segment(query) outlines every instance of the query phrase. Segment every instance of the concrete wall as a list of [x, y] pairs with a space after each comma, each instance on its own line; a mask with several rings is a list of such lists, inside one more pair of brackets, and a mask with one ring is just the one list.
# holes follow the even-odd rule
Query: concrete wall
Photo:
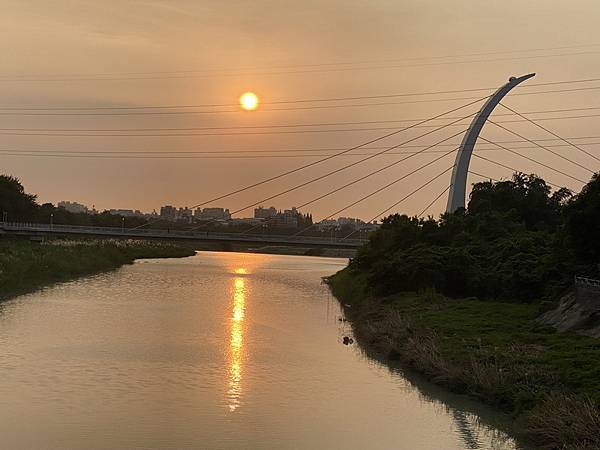
[[576, 302], [585, 310], [591, 312], [600, 312], [600, 286], [595, 286], [576, 281], [575, 288], [575, 292]]

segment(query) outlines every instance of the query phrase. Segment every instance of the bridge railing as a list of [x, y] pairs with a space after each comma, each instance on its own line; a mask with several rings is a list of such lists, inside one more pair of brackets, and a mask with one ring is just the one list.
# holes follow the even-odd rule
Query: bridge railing
[[289, 243], [353, 245], [357, 246], [365, 243], [365, 239], [342, 239], [334, 237], [324, 237], [302, 236], [255, 234], [212, 232], [203, 232], [180, 230], [148, 229], [138, 229], [119, 227], [108, 227], [54, 224], [45, 223], [1, 222], [0, 227], [7, 231], [56, 232], [90, 234], [96, 233], [105, 235], [124, 236], [157, 237], [184, 237], [196, 239], [250, 241], [258, 241], [278, 243]]
[[575, 276], [575, 284], [578, 286], [592, 287], [600, 289], [600, 280], [593, 279], [584, 277]]

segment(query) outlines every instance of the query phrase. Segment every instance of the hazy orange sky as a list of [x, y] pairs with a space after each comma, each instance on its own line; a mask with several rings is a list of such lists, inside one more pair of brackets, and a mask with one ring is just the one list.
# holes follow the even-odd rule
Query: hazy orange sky
[[[0, 0], [1, 110], [0, 153], [2, 172], [17, 176], [42, 201], [72, 200], [103, 208], [158, 209], [162, 205], [188, 206], [318, 159], [337, 149], [349, 148], [408, 124], [380, 122], [424, 118], [455, 108], [489, 91], [340, 102], [268, 104], [277, 101], [380, 95], [499, 87], [512, 75], [538, 72], [530, 84], [600, 77], [600, 3], [596, 0], [510, 0], [481, 2], [472, 0], [319, 1], [47, 0]], [[509, 95], [504, 102], [521, 112], [600, 107], [598, 82], [518, 88], [514, 93], [585, 88], [577, 91], [531, 95]], [[319, 219], [440, 155], [427, 152], [305, 208]], [[241, 92], [254, 90], [264, 103], [257, 112], [242, 112], [233, 107], [204, 107], [201, 114], [183, 114], [128, 114], [149, 110], [25, 111], [33, 115], [5, 108], [84, 107], [129, 107], [171, 105], [236, 104]], [[451, 155], [340, 215], [368, 219], [454, 163]], [[280, 208], [295, 206], [404, 156], [392, 154], [379, 157], [267, 203]], [[234, 210], [353, 161], [360, 156], [343, 156], [214, 204]], [[305, 129], [329, 132], [288, 133], [301, 128], [265, 128], [279, 134], [245, 134], [253, 129], [171, 132], [187, 136], [147, 136], [165, 131], [129, 131], [136, 136], [60, 136], [74, 131], [49, 132], [45, 129], [80, 130], [79, 134], [94, 134], [94, 129], [134, 129], [267, 126], [314, 123]], [[600, 116], [546, 121], [540, 123], [562, 136], [573, 138], [590, 152], [600, 156], [600, 146], [586, 143], [600, 142]], [[552, 182], [578, 190], [581, 183], [504, 151], [481, 151], [481, 155], [527, 172], [536, 172]], [[449, 172], [396, 208], [415, 215], [449, 184]], [[588, 180], [591, 173], [538, 147], [519, 151], [580, 179]], [[600, 163], [571, 147], [551, 148], [586, 168], [598, 171]], [[473, 158], [471, 170], [497, 178], [510, 176], [510, 170]], [[505, 125], [531, 139], [552, 138], [532, 125], [520, 122]], [[533, 118], [600, 115], [599, 109], [531, 114]], [[466, 122], [410, 144], [428, 145], [466, 128]], [[376, 145], [392, 146], [432, 129], [418, 128], [397, 135]], [[482, 135], [498, 141], [516, 140], [513, 136], [488, 124]], [[376, 124], [321, 126], [325, 123], [365, 121]], [[428, 211], [436, 215], [445, 208], [445, 196]], [[448, 115], [458, 118], [474, 110], [470, 109]], [[315, 105], [337, 105], [341, 107], [313, 109]], [[111, 151], [95, 157], [84, 152]], [[498, 121], [515, 119], [508, 116], [495, 116]], [[396, 151], [416, 151], [413, 146]], [[528, 144], [505, 144], [512, 148]], [[217, 153], [175, 153], [208, 151]]]

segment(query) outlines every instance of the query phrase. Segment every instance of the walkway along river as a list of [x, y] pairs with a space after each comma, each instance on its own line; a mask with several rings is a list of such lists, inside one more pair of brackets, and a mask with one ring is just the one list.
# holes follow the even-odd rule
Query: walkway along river
[[85, 449], [233, 449], [470, 449], [517, 449], [513, 440], [496, 428], [504, 419], [458, 396], [453, 396], [398, 371], [392, 371], [366, 356], [356, 345], [342, 345], [343, 336], [351, 336], [349, 326], [340, 320], [340, 307], [319, 279], [342, 268], [347, 260], [293, 256], [201, 252], [190, 258], [140, 261], [113, 271], [58, 285], [0, 304], [0, 432], [3, 448]]

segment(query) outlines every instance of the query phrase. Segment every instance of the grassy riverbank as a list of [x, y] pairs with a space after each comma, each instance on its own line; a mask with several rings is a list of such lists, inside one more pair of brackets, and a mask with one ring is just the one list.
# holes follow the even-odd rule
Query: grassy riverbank
[[194, 250], [191, 246], [155, 241], [85, 239], [77, 240], [54, 240], [42, 243], [23, 240], [2, 238], [0, 242], [0, 299], [27, 292], [48, 284], [119, 267], [140, 258], [161, 258], [190, 256], [194, 254]]
[[537, 325], [534, 319], [539, 313], [537, 305], [470, 299], [449, 299], [431, 291], [420, 294], [401, 293], [379, 298], [370, 296], [362, 275], [345, 269], [328, 280], [334, 295], [343, 303], [351, 306], [345, 308], [360, 344], [386, 357], [398, 360], [425, 375], [431, 380], [456, 392], [466, 393], [513, 415], [519, 428], [533, 441], [544, 448], [600, 449], [600, 343], [597, 339], [570, 333], [560, 334], [551, 329]]

